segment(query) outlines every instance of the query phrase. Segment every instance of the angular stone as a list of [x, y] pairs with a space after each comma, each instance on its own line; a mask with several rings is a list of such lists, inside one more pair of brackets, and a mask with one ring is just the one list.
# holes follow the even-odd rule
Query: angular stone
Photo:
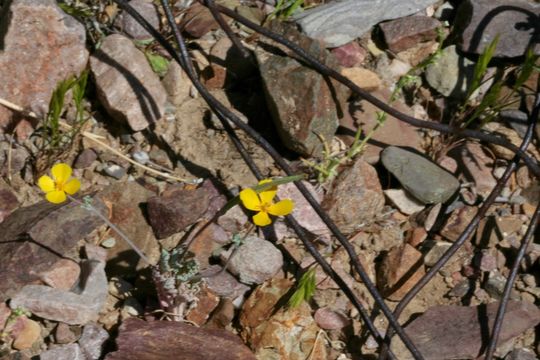
[[496, 185], [497, 181], [492, 174], [494, 166], [494, 159], [488, 156], [484, 151], [481, 145], [477, 143], [471, 143], [469, 142], [460, 148], [460, 162], [464, 165], [465, 175], [470, 180], [474, 181], [477, 193], [485, 199], [491, 192]]
[[67, 290], [71, 289], [78, 279], [80, 274], [80, 267], [75, 261], [67, 259], [60, 259], [48, 270], [40, 274], [40, 279], [47, 285], [58, 289]]
[[[405, 330], [424, 357], [429, 360], [462, 359], [476, 359], [481, 355], [480, 351], [485, 349], [492, 330], [499, 302], [484, 305], [467, 307], [451, 305], [430, 307], [426, 312], [406, 326]], [[534, 304], [523, 302], [509, 301], [499, 339], [499, 344], [503, 344], [507, 341], [521, 334], [526, 330], [535, 326], [540, 322], [540, 309]], [[399, 359], [407, 360], [412, 359], [408, 351], [403, 349], [403, 344], [399, 341], [392, 341], [392, 349], [395, 354], [400, 354]]]
[[209, 10], [204, 6], [199, 3], [193, 3], [186, 12], [179, 26], [179, 28], [187, 33], [192, 37], [197, 38], [201, 37], [210, 31], [215, 30], [220, 27], [214, 18]]
[[206, 79], [205, 84], [210, 88], [222, 88], [246, 77], [254, 73], [255, 69], [253, 61], [250, 57], [244, 58], [240, 51], [235, 47], [230, 39], [225, 36], [218, 40], [214, 45], [210, 51], [210, 66], [205, 69], [203, 74]]
[[178, 105], [182, 104], [185, 100], [189, 98], [192, 84], [189, 78], [182, 69], [179, 64], [175, 61], [171, 61], [168, 68], [167, 72], [164, 77], [162, 83], [167, 92], [169, 99], [174, 105]]
[[444, 226], [440, 231], [440, 234], [448, 240], [453, 242], [457, 240], [476, 214], [477, 212], [477, 206], [465, 206], [458, 209], [454, 210], [446, 222]]
[[[124, 183], [117, 183], [106, 188], [96, 195], [107, 205], [110, 215], [110, 221], [123, 231], [132, 242], [149, 258], [151, 262], [158, 261], [160, 252], [159, 245], [146, 219], [143, 207], [146, 203], [154, 194], [154, 193], [135, 182], [128, 182]], [[115, 231], [111, 231], [110, 235], [116, 239], [116, 245], [108, 251], [108, 258], [109, 260], [108, 269], [118, 275], [122, 274], [131, 273], [135, 270], [140, 262], [140, 258], [136, 253]]]
[[[389, 145], [409, 147], [422, 151], [422, 139], [416, 128], [387, 114], [386, 120], [374, 133], [367, 145], [363, 157], [370, 164], [374, 164], [379, 161], [381, 152], [385, 147]], [[381, 110], [365, 100], [358, 100], [352, 106], [353, 110], [351, 113], [358, 127], [362, 129], [363, 134], [370, 134], [374, 128], [378, 123], [377, 118], [377, 114]], [[412, 110], [398, 100], [392, 103], [393, 107], [407, 114], [412, 115]], [[389, 101], [391, 95], [388, 90], [382, 89], [371, 94], [385, 101]], [[352, 126], [343, 140], [351, 142], [357, 130], [356, 126]]]
[[460, 47], [463, 51], [479, 55], [484, 52], [486, 47], [499, 35], [499, 39], [494, 53], [495, 57], [511, 58], [523, 56], [531, 43], [536, 55], [540, 55], [540, 44], [537, 38], [537, 24], [534, 19], [540, 15], [540, 4], [529, 1], [519, 0], [468, 0], [461, 3], [456, 16], [456, 33], [462, 36]]
[[70, 325], [60, 322], [56, 327], [54, 330], [54, 340], [56, 344], [68, 344], [73, 343], [77, 341], [79, 336], [73, 331]]
[[213, 276], [204, 277], [207, 284], [208, 288], [221, 297], [226, 298], [233, 300], [247, 293], [250, 289], [247, 285], [240, 283], [236, 278], [226, 271], [222, 272], [222, 267], [218, 265], [213, 265], [206, 269], [205, 274], [215, 275]]
[[[132, 38], [140, 40], [149, 39], [153, 37], [131, 16], [126, 12], [124, 12], [119, 15], [115, 21], [115, 25], [117, 26]], [[144, 0], [133, 0], [128, 3], [135, 10], [156, 29], [159, 31], [160, 22], [158, 13], [156, 8], [152, 2]]]
[[97, 155], [95, 151], [93, 149], [87, 148], [82, 151], [77, 157], [74, 164], [74, 168], [79, 169], [83, 169], [88, 167], [97, 159]]
[[352, 67], [348, 68], [341, 69], [341, 74], [347, 78], [359, 87], [367, 91], [374, 91], [378, 89], [381, 85], [381, 80], [378, 75], [374, 72], [370, 70], [364, 68], [358, 67]]
[[328, 47], [337, 47], [353, 40], [361, 36], [372, 28], [376, 24], [382, 21], [399, 18], [416, 13], [435, 3], [435, 0], [345, 0], [341, 1], [333, 2], [307, 10], [296, 16], [296, 20], [304, 32], [310, 37], [322, 40], [326, 43]]
[[332, 48], [331, 52], [335, 57], [340, 66], [347, 67], [353, 67], [359, 65], [363, 63], [367, 55], [367, 51], [356, 42], [354, 41], [333, 49]]
[[78, 344], [70, 344], [68, 345], [64, 345], [55, 347], [40, 354], [40, 360], [87, 360], [85, 356], [82, 352]]
[[441, 54], [434, 63], [429, 65], [426, 69], [425, 76], [428, 84], [444, 96], [461, 99], [466, 95], [473, 78], [475, 63], [463, 56], [457, 53], [455, 45], [451, 45], [442, 50]]
[[239, 277], [242, 282], [246, 284], [259, 284], [272, 277], [283, 267], [283, 257], [280, 251], [270, 242], [254, 236], [248, 236], [243, 243], [231, 257], [228, 268], [231, 272]]
[[[22, 286], [36, 282], [39, 278], [39, 274], [50, 269], [52, 265], [62, 258], [78, 258], [78, 242], [103, 224], [102, 220], [96, 215], [75, 204], [55, 205], [44, 201], [37, 204], [16, 210], [5, 219], [0, 225], [0, 301], [4, 301], [12, 296]], [[98, 211], [105, 213], [105, 205], [100, 201], [94, 198], [93, 205]], [[29, 240], [20, 241], [27, 238], [29, 236]]]
[[386, 169], [399, 180], [403, 187], [413, 195], [417, 199], [426, 204], [442, 203], [449, 199], [457, 190], [460, 184], [458, 180], [452, 175], [428, 159], [410, 151], [393, 146], [390, 146], [383, 151], [381, 155], [382, 162]]
[[[338, 126], [339, 113], [344, 113], [343, 105], [348, 92], [344, 86], [328, 80], [315, 71], [305, 66], [294, 58], [272, 54], [261, 49], [256, 53], [267, 103], [281, 139], [286, 147], [303, 155], [310, 156], [314, 154], [319, 155], [323, 146], [320, 136], [327, 141], [331, 140]], [[303, 48], [331, 67], [336, 68], [336, 62], [319, 42], [307, 39], [293, 29], [285, 29], [284, 37], [301, 44]]]
[[390, 250], [386, 255], [381, 263], [379, 272], [377, 278], [378, 285], [381, 290], [383, 295], [390, 300], [397, 301], [401, 300], [420, 279], [425, 273], [425, 271], [422, 259], [422, 254], [417, 250], [408, 244], [404, 244]]
[[251, 352], [239, 339], [228, 331], [217, 329], [207, 329], [191, 326], [181, 322], [159, 321], [146, 322], [135, 318], [129, 318], [121, 325], [117, 342], [118, 350], [105, 356], [105, 360], [121, 360], [126, 359], [149, 360], [167, 360], [178, 358], [178, 354], [182, 354], [183, 358], [195, 360], [255, 360], [255, 356]]
[[201, 218], [207, 210], [210, 204], [211, 196], [205, 188], [201, 187], [195, 189], [186, 188], [181, 185], [170, 185], [159, 197], [153, 197], [148, 200], [148, 211], [149, 221], [158, 239], [164, 238], [181, 231]]
[[424, 16], [411, 16], [401, 18], [383, 23], [379, 25], [382, 31], [386, 43], [390, 50], [397, 53], [408, 49], [418, 44], [418, 43], [437, 39], [437, 28], [442, 26], [440, 22], [432, 17]]
[[340, 229], [343, 232], [349, 234], [367, 223], [371, 223], [382, 210], [385, 202], [384, 197], [377, 173], [375, 169], [361, 158], [358, 158], [353, 165], [343, 170], [333, 182], [325, 198], [322, 203], [322, 206]]
[[[0, 22], [0, 36], [1, 40], [0, 54], [0, 97], [16, 104], [27, 110], [34, 111], [40, 119], [47, 113], [51, 95], [59, 82], [81, 72], [85, 67], [88, 59], [84, 25], [62, 11], [54, 0], [15, 0], [8, 3], [4, 2]], [[15, 113], [0, 105], [0, 134], [23, 118], [21, 114]]]
[[14, 210], [16, 209], [19, 204], [19, 202], [16, 196], [12, 191], [8, 185], [3, 181], [5, 180], [0, 180], [0, 223]]
[[160, 82], [158, 75], [153, 72], [144, 54], [136, 48], [131, 40], [118, 34], [113, 34], [106, 37], [103, 41], [100, 48], [90, 58], [91, 69], [96, 82], [97, 91], [100, 101], [114, 119], [121, 122], [127, 122], [133, 131], [139, 131], [144, 129], [161, 118], [164, 113], [164, 109], [167, 96], [165, 90]]
[[84, 326], [83, 330], [82, 335], [78, 342], [80, 347], [82, 351], [86, 357], [86, 360], [97, 360], [101, 358], [102, 350], [103, 346], [105, 342], [109, 337], [109, 333], [101, 326], [97, 324], [91, 323]]
[[30, 349], [34, 343], [41, 339], [41, 326], [36, 321], [29, 319], [25, 316], [21, 316], [16, 319], [12, 327], [8, 328], [8, 332], [13, 339], [14, 339], [12, 344], [13, 348], [19, 350]]
[[85, 324], [92, 320], [96, 320], [106, 301], [108, 290], [106, 275], [104, 270], [105, 264], [94, 260], [88, 260], [83, 263], [83, 273], [88, 277], [81, 279], [84, 287], [80, 293], [71, 292], [40, 285], [27, 285], [11, 299], [10, 306], [13, 309], [20, 307], [27, 309], [35, 315], [49, 320], [60, 321], [68, 324], [75, 325]]
[[186, 319], [191, 322], [197, 326], [203, 326], [206, 322], [213, 311], [215, 310], [219, 303], [219, 296], [217, 295], [211, 290], [204, 285], [197, 295], [198, 300], [194, 305], [190, 307], [189, 313], [187, 314]]
[[536, 360], [538, 359], [534, 352], [528, 349], [524, 348], [518, 348], [520, 349], [515, 349], [509, 354], [505, 357], [505, 360]]
[[399, 209], [399, 211], [406, 215], [410, 215], [417, 212], [424, 210], [425, 206], [412, 197], [405, 191], [400, 189], [389, 189], [383, 191], [387, 198]]

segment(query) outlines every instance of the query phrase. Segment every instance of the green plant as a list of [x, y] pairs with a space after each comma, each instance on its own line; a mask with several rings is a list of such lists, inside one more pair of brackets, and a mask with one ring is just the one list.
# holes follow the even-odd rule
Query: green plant
[[153, 71], [161, 77], [163, 77], [166, 73], [167, 72], [170, 61], [168, 60], [164, 57], [151, 51], [152, 50], [146, 50], [145, 55], [150, 64]]
[[293, 308], [297, 307], [304, 301], [309, 301], [314, 294], [316, 287], [315, 267], [313, 267], [303, 274], [298, 283], [296, 290], [290, 298], [288, 302], [289, 307]]
[[286, 20], [296, 13], [298, 11], [302, 11], [304, 4], [304, 0], [278, 0], [276, 4], [273, 12], [269, 15], [268, 20], [276, 19], [277, 18], [282, 20]]

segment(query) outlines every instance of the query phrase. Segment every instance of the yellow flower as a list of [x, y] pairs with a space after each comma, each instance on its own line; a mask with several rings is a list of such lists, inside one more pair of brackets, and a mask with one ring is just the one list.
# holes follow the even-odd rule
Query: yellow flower
[[[255, 190], [248, 188], [241, 191], [239, 195], [242, 203], [247, 209], [258, 212], [257, 214], [253, 216], [253, 222], [259, 226], [265, 226], [271, 223], [270, 215], [279, 216], [283, 216], [292, 212], [295, 203], [289, 199], [285, 199], [275, 203], [271, 202], [277, 193], [277, 186], [272, 187], [272, 188], [262, 191], [258, 195]], [[272, 181], [270, 179], [260, 180], [259, 185]]]
[[49, 202], [57, 204], [64, 202], [66, 199], [66, 193], [72, 195], [76, 193], [80, 188], [81, 184], [79, 180], [75, 179], [70, 179], [72, 172], [72, 168], [68, 165], [64, 163], [58, 163], [53, 166], [51, 170], [52, 178], [46, 175], [43, 176], [38, 179], [38, 185], [46, 194], [46, 198]]

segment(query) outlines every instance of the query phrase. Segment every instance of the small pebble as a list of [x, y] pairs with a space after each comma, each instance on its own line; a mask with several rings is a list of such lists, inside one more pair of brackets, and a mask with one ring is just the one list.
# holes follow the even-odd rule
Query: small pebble
[[131, 154], [131, 155], [134, 160], [139, 163], [144, 165], [148, 162], [150, 158], [148, 153], [144, 151], [136, 151]]
[[101, 242], [101, 246], [108, 249], [111, 248], [113, 248], [116, 244], [116, 240], [114, 237], [110, 237]]
[[110, 164], [104, 168], [105, 173], [110, 176], [117, 179], [121, 179], [127, 172], [126, 169], [123, 168], [118, 165], [114, 164]]

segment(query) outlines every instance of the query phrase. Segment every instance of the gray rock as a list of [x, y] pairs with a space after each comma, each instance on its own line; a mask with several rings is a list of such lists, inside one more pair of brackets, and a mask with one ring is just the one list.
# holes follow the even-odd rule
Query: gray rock
[[[484, 305], [467, 307], [451, 305], [447, 306], [435, 306], [429, 309], [423, 314], [411, 322], [405, 329], [426, 360], [467, 359], [475, 359], [480, 356], [481, 349], [485, 349], [492, 329], [499, 302]], [[540, 321], [540, 310], [536, 305], [524, 302], [509, 301], [503, 326], [499, 338], [499, 344], [503, 344], [507, 341], [519, 335], [528, 329], [537, 325]], [[405, 349], [403, 344], [396, 338], [392, 343], [392, 349], [399, 360], [408, 360], [412, 358], [409, 352]]]
[[[6, 99], [26, 109], [35, 112], [40, 119], [47, 113], [51, 95], [59, 82], [79, 73], [85, 68], [88, 58], [88, 52], [85, 45], [86, 40], [84, 26], [73, 18], [62, 11], [54, 0], [15, 0], [8, 2], [4, 2], [4, 6], [0, 21], [0, 37], [1, 41], [0, 52], [0, 98]], [[14, 112], [0, 105], [0, 133], [3, 133], [14, 117]]]
[[452, 175], [431, 161], [417, 154], [394, 146], [390, 146], [383, 151], [381, 157], [382, 162], [386, 169], [396, 177], [407, 191], [408, 191], [417, 199], [426, 204], [442, 203], [449, 199], [459, 188], [459, 181]]
[[205, 280], [209, 289], [219, 296], [233, 300], [247, 293], [250, 289], [247, 285], [240, 283], [236, 278], [226, 271], [221, 273], [222, 267], [218, 265], [213, 265], [205, 270], [204, 274], [218, 274], [218, 275], [206, 277]]
[[18, 307], [22, 307], [30, 311], [35, 315], [45, 319], [63, 322], [72, 325], [79, 325], [88, 323], [89, 321], [96, 320], [105, 303], [108, 292], [107, 280], [104, 268], [105, 268], [105, 263], [94, 260], [89, 260], [82, 263], [83, 272], [87, 277], [81, 279], [81, 283], [85, 285], [80, 294], [73, 292], [61, 290], [41, 285], [27, 285], [11, 299], [10, 306], [13, 310]]
[[429, 267], [432, 267], [442, 256], [451, 246], [453, 244], [446, 242], [438, 241], [434, 243], [432, 248], [427, 252], [424, 258], [424, 264]]
[[273, 276], [280, 270], [283, 265], [283, 257], [280, 251], [270, 242], [259, 238], [255, 236], [248, 236], [230, 260], [228, 269], [234, 274], [238, 276], [243, 283], [248, 284], [260, 284]]
[[[115, 21], [115, 25], [117, 26], [132, 38], [140, 40], [153, 38], [134, 18], [124, 11], [123, 13], [119, 15]], [[159, 16], [156, 7], [151, 1], [139, 0], [133, 0], [128, 3], [146, 20], [155, 28], [159, 31], [159, 23], [160, 25]]]
[[467, 90], [473, 78], [475, 63], [461, 55], [457, 53], [455, 44], [445, 48], [436, 62], [428, 66], [425, 73], [426, 79], [429, 85], [443, 95], [456, 98], [462, 98], [466, 96]]
[[70, 344], [68, 345], [64, 345], [55, 347], [51, 349], [41, 353], [39, 359], [42, 360], [87, 360], [87, 359], [81, 350], [78, 344]]
[[86, 360], [96, 360], [100, 359], [104, 342], [109, 338], [109, 333], [101, 326], [97, 324], [91, 323], [84, 326], [83, 330], [82, 335], [78, 342], [81, 349], [86, 357]]
[[405, 191], [401, 189], [389, 189], [384, 191], [385, 196], [398, 208], [398, 210], [404, 214], [409, 215], [416, 213], [424, 209], [425, 205], [422, 204], [412, 197]]
[[103, 170], [109, 176], [119, 180], [120, 179], [127, 173], [127, 170], [120, 166], [115, 164], [110, 164], [106, 166], [105, 166]]
[[144, 165], [145, 164], [150, 160], [149, 154], [147, 152], [143, 151], [136, 151], [131, 154], [133, 159], [139, 163]]
[[512, 58], [524, 55], [529, 44], [535, 44], [533, 48], [536, 55], [540, 55], [540, 42], [538, 42], [538, 17], [540, 13], [540, 4], [529, 1], [519, 0], [468, 0], [461, 3], [456, 16], [456, 33], [462, 34], [462, 40], [460, 44], [460, 49], [466, 52], [477, 54], [483, 53], [486, 47], [493, 42], [497, 34], [499, 38], [494, 54], [495, 57]]
[[153, 72], [144, 54], [134, 46], [131, 40], [118, 34], [108, 35], [104, 40], [100, 48], [90, 58], [91, 70], [95, 78], [98, 95], [100, 101], [112, 117], [118, 121], [127, 122], [133, 131], [139, 131], [145, 129], [149, 124], [160, 119], [164, 113], [167, 94], [160, 81], [158, 75]]
[[326, 43], [328, 47], [338, 47], [352, 40], [361, 36], [368, 31], [376, 24], [382, 21], [399, 18], [416, 13], [435, 3], [435, 0], [343, 0], [336, 1], [305, 11], [296, 17], [297, 22], [305, 33], [310, 37], [320, 39]]
[[74, 164], [74, 168], [79, 169], [83, 169], [88, 167], [97, 159], [97, 155], [95, 151], [90, 148], [87, 148], [82, 151], [77, 157]]
[[352, 166], [343, 170], [334, 181], [331, 187], [322, 203], [322, 207], [327, 211], [329, 215], [340, 228], [341, 231], [348, 234], [353, 232], [367, 223], [371, 223], [380, 212], [382, 211], [385, 201], [380, 182], [376, 170], [361, 158], [358, 158]]
[[534, 353], [534, 352], [528, 349], [522, 348], [518, 348], [520, 349], [515, 349], [509, 354], [505, 357], [505, 360], [538, 360], [538, 358]]
[[437, 33], [436, 28], [441, 27], [441, 23], [435, 19], [427, 16], [410, 16], [383, 23], [379, 25], [383, 33], [386, 43], [391, 51], [398, 52], [403, 51], [415, 46], [422, 42], [437, 39]]

